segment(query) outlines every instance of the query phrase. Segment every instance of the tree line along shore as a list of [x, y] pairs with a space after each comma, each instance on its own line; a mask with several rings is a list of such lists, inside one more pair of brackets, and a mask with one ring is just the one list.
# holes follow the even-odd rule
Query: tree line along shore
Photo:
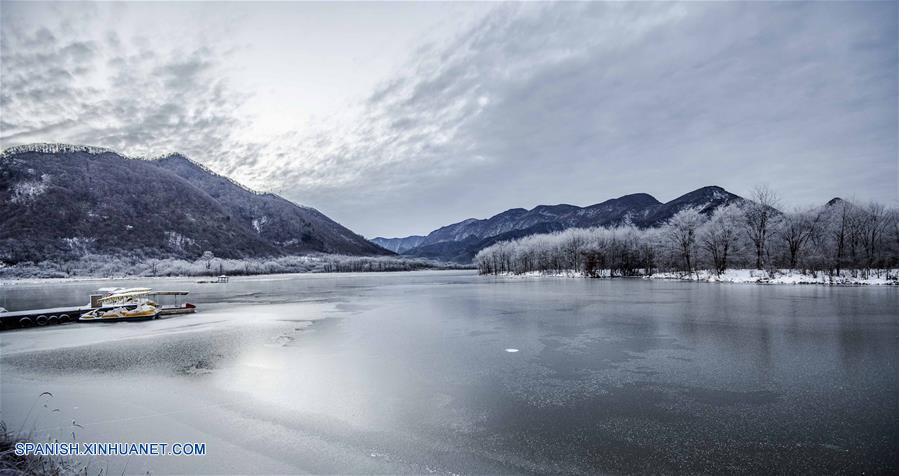
[[85, 255], [75, 260], [62, 261], [52, 260], [37, 262], [26, 262], [0, 268], [0, 279], [16, 280], [20, 279], [73, 278], [78, 277], [91, 278], [156, 277], [194, 277], [218, 275], [258, 275], [288, 273], [351, 272], [381, 272], [460, 268], [461, 266], [418, 258], [409, 258], [397, 256], [350, 256], [325, 254], [233, 259], [215, 257], [213, 253], [207, 252], [197, 260], [189, 260], [174, 258], [157, 259], [137, 256]]
[[[720, 207], [707, 216], [694, 209], [682, 210], [660, 227], [639, 228], [629, 224], [606, 228], [570, 229], [554, 233], [528, 236], [517, 240], [498, 243], [479, 252], [474, 259], [480, 273], [497, 275], [562, 274], [590, 277], [649, 277], [741, 281], [783, 282], [861, 283], [868, 280], [890, 285], [896, 281], [899, 265], [899, 210], [874, 202], [861, 205], [837, 198], [820, 207], [780, 212], [778, 196], [767, 187], [755, 189], [750, 199]], [[805, 278], [783, 279], [784, 275], [804, 276]]]

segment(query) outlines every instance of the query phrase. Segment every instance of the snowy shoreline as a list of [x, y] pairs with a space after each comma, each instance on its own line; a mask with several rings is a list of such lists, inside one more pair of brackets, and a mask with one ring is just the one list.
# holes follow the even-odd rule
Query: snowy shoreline
[[295, 255], [267, 258], [226, 259], [213, 257], [208, 260], [200, 259], [193, 261], [172, 258], [164, 259], [143, 259], [102, 255], [85, 255], [80, 260], [65, 262], [42, 261], [37, 263], [29, 262], [7, 266], [0, 260], [0, 285], [27, 282], [64, 282], [82, 280], [115, 280], [169, 278], [194, 278], [201, 279], [224, 274], [230, 276], [264, 276], [276, 274], [315, 273], [388, 272], [449, 269], [463, 269], [462, 265], [434, 261], [427, 259], [402, 257], [326, 255]]
[[[0, 278], [0, 287], [18, 285], [47, 284], [59, 284], [98, 281], [96, 282], [115, 281], [144, 281], [159, 280], [172, 281], [183, 280], [191, 282], [204, 278], [208, 279], [210, 276], [177, 275], [169, 276], [149, 276], [125, 275], [121, 276], [98, 277], [94, 276], [45, 277]], [[464, 268], [429, 268], [405, 271], [316, 271], [237, 275], [229, 276], [233, 279], [254, 280], [283, 280], [295, 275], [323, 276], [330, 275], [366, 275], [404, 273], [451, 272], [468, 271], [474, 271], [474, 269]]]
[[[843, 271], [837, 277], [821, 272], [809, 274], [793, 270], [780, 270], [770, 273], [764, 270], [744, 269], [729, 269], [719, 275], [707, 270], [701, 270], [693, 273], [679, 272], [665, 272], [657, 273], [647, 276], [633, 276], [641, 279], [741, 284], [798, 284], [840, 286], [865, 286], [869, 285], [886, 286], [899, 286], [899, 270], [878, 270], [869, 272], [867, 277], [861, 277], [865, 274], [861, 270]], [[533, 271], [519, 274], [509, 273], [501, 273], [497, 276], [520, 278], [545, 277], [591, 278], [580, 271], [569, 270], [556, 272], [550, 271], [545, 272]], [[607, 270], [596, 277], [601, 278], [610, 278]]]

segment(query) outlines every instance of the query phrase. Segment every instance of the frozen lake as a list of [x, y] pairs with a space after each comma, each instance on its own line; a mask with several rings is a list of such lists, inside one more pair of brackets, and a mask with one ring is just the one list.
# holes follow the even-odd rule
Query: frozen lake
[[0, 305], [12, 309], [81, 303], [99, 286], [148, 286], [158, 289], [189, 289], [200, 313], [149, 322], [68, 325], [0, 333], [0, 409], [9, 428], [30, 433], [34, 440], [89, 441], [199, 441], [208, 444], [205, 457], [116, 457], [88, 461], [106, 473], [221, 473], [225, 472], [420, 473], [773, 472], [896, 472], [899, 454], [899, 289], [888, 287], [763, 286], [629, 280], [487, 278], [466, 272], [304, 275], [233, 278], [229, 284], [197, 284], [184, 278], [0, 286]]

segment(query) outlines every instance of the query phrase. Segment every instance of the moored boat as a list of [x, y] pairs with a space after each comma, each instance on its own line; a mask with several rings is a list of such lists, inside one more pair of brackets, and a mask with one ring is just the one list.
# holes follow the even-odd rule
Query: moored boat
[[150, 288], [133, 288], [108, 287], [98, 289], [98, 294], [90, 294], [90, 302], [86, 305], [13, 311], [0, 308], [0, 330], [38, 326], [45, 326], [70, 322], [106, 322], [147, 320], [165, 316], [194, 313], [198, 309], [195, 305], [184, 301], [183, 296], [190, 294], [186, 291], [154, 291]]
[[98, 299], [100, 306], [84, 314], [79, 318], [79, 322], [108, 322], [149, 320], [158, 318], [160, 312], [157, 304], [149, 299], [150, 290], [145, 288], [131, 289], [113, 293]]
[[147, 303], [132, 307], [125, 306], [113, 308], [104, 308], [96, 309], [85, 314], [79, 318], [79, 322], [107, 322], [152, 320], [159, 317], [160, 313], [158, 308]]
[[190, 293], [186, 291], [152, 291], [149, 294], [150, 301], [157, 306], [160, 312], [160, 316], [187, 314], [196, 312], [196, 306], [188, 302], [181, 303], [182, 297]]

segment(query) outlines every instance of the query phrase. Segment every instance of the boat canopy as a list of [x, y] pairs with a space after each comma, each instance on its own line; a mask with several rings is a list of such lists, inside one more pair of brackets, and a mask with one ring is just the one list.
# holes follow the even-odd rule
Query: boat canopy
[[151, 291], [151, 288], [141, 287], [137, 287], [133, 288], [126, 288], [117, 290], [115, 293], [118, 294], [134, 292], [146, 292]]
[[112, 301], [120, 299], [141, 297], [144, 296], [183, 296], [190, 293], [187, 291], [169, 291], [165, 290], [161, 291], [154, 291], [149, 288], [131, 288], [116, 291], [99, 299], [102, 302]]
[[152, 288], [138, 287], [133, 288], [111, 287], [105, 287], [97, 289], [99, 292], [103, 292], [111, 294], [118, 294], [130, 292], [143, 291], [150, 291]]
[[103, 297], [99, 299], [102, 302], [110, 301], [127, 298], [132, 298], [149, 295], [151, 290], [147, 289], [148, 290], [138, 290], [134, 291], [120, 292]]

